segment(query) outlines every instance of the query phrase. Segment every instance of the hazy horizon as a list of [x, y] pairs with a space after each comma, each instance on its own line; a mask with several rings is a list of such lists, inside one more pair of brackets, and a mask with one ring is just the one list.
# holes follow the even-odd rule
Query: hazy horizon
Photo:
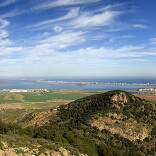
[[106, 82], [127, 83], [139, 83], [137, 84], [142, 83], [149, 83], [156, 84], [156, 77], [125, 77], [127, 76], [123, 77], [114, 77], [116, 76], [112, 77], [94, 77], [96, 76], [88, 77], [82, 77], [78, 76], [80, 77], [68, 76], [60, 76], [54, 77], [48, 76], [36, 77], [32, 77], [27, 76], [23, 77], [0, 77], [0, 81], [10, 81], [14, 80], [16, 81], [21, 80], [32, 81], [30, 80], [35, 81], [39, 80], [48, 81], [61, 81], [78, 82], [104, 82], [108, 83]]

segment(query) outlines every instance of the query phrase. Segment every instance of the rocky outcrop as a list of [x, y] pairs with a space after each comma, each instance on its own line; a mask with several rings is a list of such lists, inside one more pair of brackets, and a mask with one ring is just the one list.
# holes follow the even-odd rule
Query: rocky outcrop
[[121, 93], [113, 95], [111, 98], [111, 101], [116, 103], [120, 103], [124, 104], [128, 102], [128, 98], [126, 94], [127, 93], [122, 92]]
[[99, 117], [98, 120], [94, 120], [90, 122], [92, 122], [91, 125], [96, 127], [100, 130], [101, 130], [105, 129], [109, 131], [113, 134], [118, 134], [123, 137], [129, 139], [131, 141], [141, 140], [142, 141], [150, 135], [150, 132], [148, 128], [140, 123], [136, 123], [138, 122], [132, 119], [128, 119], [127, 121], [121, 121], [123, 120], [119, 118], [113, 119], [109, 117]]
[[[16, 149], [18, 148], [14, 149], [16, 148], [10, 148], [2, 150], [0, 150], [0, 156], [88, 156], [85, 154], [76, 154], [78, 155], [73, 154], [69, 151], [62, 147], [57, 150], [59, 151], [52, 151], [48, 150], [43, 153], [38, 154], [40, 153], [36, 150], [36, 151], [34, 154], [35, 149], [34, 151], [30, 151], [30, 150], [26, 148], [22, 148]], [[22, 152], [17, 152], [20, 151]]]
[[48, 111], [36, 112], [31, 113], [26, 115], [22, 121], [24, 123], [25, 127], [30, 126], [35, 126], [33, 125], [40, 126], [44, 125], [49, 122], [49, 117], [57, 112], [49, 110]]
[[17, 152], [13, 149], [7, 149], [3, 150], [0, 150], [0, 156], [34, 156], [30, 153], [15, 153]]

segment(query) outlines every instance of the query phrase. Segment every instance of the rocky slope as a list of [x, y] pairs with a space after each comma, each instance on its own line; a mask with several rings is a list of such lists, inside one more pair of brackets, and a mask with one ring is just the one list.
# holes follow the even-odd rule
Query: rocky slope
[[[97, 137], [99, 137], [98, 140], [102, 143], [126, 150], [127, 151], [133, 151], [138, 152], [143, 155], [154, 155], [156, 150], [155, 144], [156, 140], [155, 138], [156, 120], [156, 112], [155, 105], [147, 101], [134, 96], [126, 92], [117, 90], [115, 91], [111, 91], [106, 93], [89, 96], [73, 102], [66, 106], [60, 107], [60, 111], [59, 114], [64, 123], [68, 122], [68, 124], [74, 128], [85, 127], [96, 130], [93, 134], [92, 132], [88, 135], [94, 135], [94, 138], [97, 142]], [[148, 148], [146, 147], [148, 143]]]
[[[38, 113], [39, 114], [33, 113], [29, 116], [25, 116], [24, 122], [28, 124], [28, 127], [22, 128], [17, 125], [0, 123], [0, 134], [10, 135], [10, 134], [14, 136], [10, 142], [24, 139], [26, 141], [24, 146], [22, 141], [16, 147], [11, 143], [6, 149], [2, 148], [0, 155], [5, 154], [7, 156], [9, 151], [14, 152], [17, 147], [28, 147], [30, 148], [30, 144], [37, 146], [31, 148], [32, 149], [24, 154], [31, 154], [30, 151], [34, 151], [35, 147], [38, 146], [40, 150], [40, 155], [44, 155], [47, 151], [47, 155], [60, 156], [58, 155], [69, 156], [75, 155], [96, 156], [113, 156], [117, 155], [122, 156], [133, 156], [137, 155], [144, 156], [154, 156], [156, 153], [155, 141], [156, 143], [156, 113], [155, 104], [154, 104], [123, 91], [116, 90], [104, 93], [88, 96], [70, 103], [67, 105], [63, 105], [54, 110]], [[42, 151], [44, 146], [44, 152]], [[28, 140], [30, 140], [28, 144]]]
[[[71, 152], [63, 148], [61, 148], [57, 151], [52, 151], [48, 150], [43, 153], [39, 154], [35, 154], [34, 151], [28, 150], [30, 149], [22, 148], [15, 149], [13, 148], [7, 148], [9, 149], [1, 150], [0, 151], [0, 156], [36, 156], [34, 155], [43, 156], [85, 156], [84, 154], [80, 154], [76, 155], [75, 154], [71, 154]], [[18, 153], [17, 150], [22, 150], [25, 152], [23, 153]]]

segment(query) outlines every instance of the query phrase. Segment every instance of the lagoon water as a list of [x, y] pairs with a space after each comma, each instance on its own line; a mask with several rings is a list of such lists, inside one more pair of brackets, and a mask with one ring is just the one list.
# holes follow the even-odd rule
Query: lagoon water
[[[156, 84], [156, 79], [153, 78], [149, 79], [137, 79], [139, 78], [131, 79], [130, 78], [124, 79], [119, 78], [113, 79], [101, 79], [103, 78], [91, 79], [88, 78], [84, 79], [60, 79], [62, 78], [56, 79], [52, 79], [48, 78], [50, 79], [37, 79], [33, 80], [28, 79], [10, 80], [12, 79], [4, 80], [0, 80], [0, 89], [41, 89], [60, 90], [65, 90], [63, 89], [69, 90], [73, 89], [74, 90], [113, 90], [117, 89], [124, 90], [137, 90], [141, 88], [150, 88], [150, 86], [144, 85], [140, 85], [150, 83], [151, 84]], [[93, 83], [85, 84], [73, 83], [74, 82], [103, 82], [99, 84]], [[62, 83], [54, 82], [52, 81], [62, 81], [69, 82], [67, 83]], [[123, 83], [127, 83], [127, 85], [123, 85]], [[135, 83], [139, 84], [139, 85], [133, 84]], [[52, 83], [50, 83], [51, 81], [53, 82]], [[37, 81], [40, 80], [42, 81]]]

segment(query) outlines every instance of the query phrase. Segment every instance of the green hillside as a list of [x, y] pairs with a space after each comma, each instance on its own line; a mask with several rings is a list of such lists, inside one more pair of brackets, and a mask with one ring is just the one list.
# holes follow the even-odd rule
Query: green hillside
[[[27, 140], [33, 140], [32, 143], [39, 139], [48, 141], [48, 144], [54, 144], [55, 146], [50, 146], [46, 147], [44, 145], [44, 150], [49, 150], [50, 147], [53, 148], [50, 150], [57, 150], [61, 147], [63, 147], [78, 154], [76, 155], [82, 154], [90, 156], [120, 156], [150, 155], [154, 155], [156, 150], [155, 146], [156, 138], [155, 140], [156, 130], [155, 119], [156, 115], [155, 104], [141, 99], [135, 96], [123, 91], [116, 90], [100, 94], [93, 95], [82, 98], [72, 102], [66, 105], [62, 105], [57, 108], [57, 111], [53, 109], [50, 110], [50, 116], [48, 116], [49, 122], [42, 125], [26, 126], [28, 127], [23, 128], [16, 124], [7, 124], [0, 121], [0, 134], [8, 138], [9, 143], [11, 139], [8, 137], [11, 133], [12, 136], [17, 136], [20, 138], [28, 138], [17, 146], [28, 146]], [[28, 114], [23, 121], [29, 123], [37, 117], [38, 118], [42, 117], [31, 112], [29, 116]], [[10, 145], [11, 147], [14, 145]], [[3, 149], [3, 142], [2, 147]]]

